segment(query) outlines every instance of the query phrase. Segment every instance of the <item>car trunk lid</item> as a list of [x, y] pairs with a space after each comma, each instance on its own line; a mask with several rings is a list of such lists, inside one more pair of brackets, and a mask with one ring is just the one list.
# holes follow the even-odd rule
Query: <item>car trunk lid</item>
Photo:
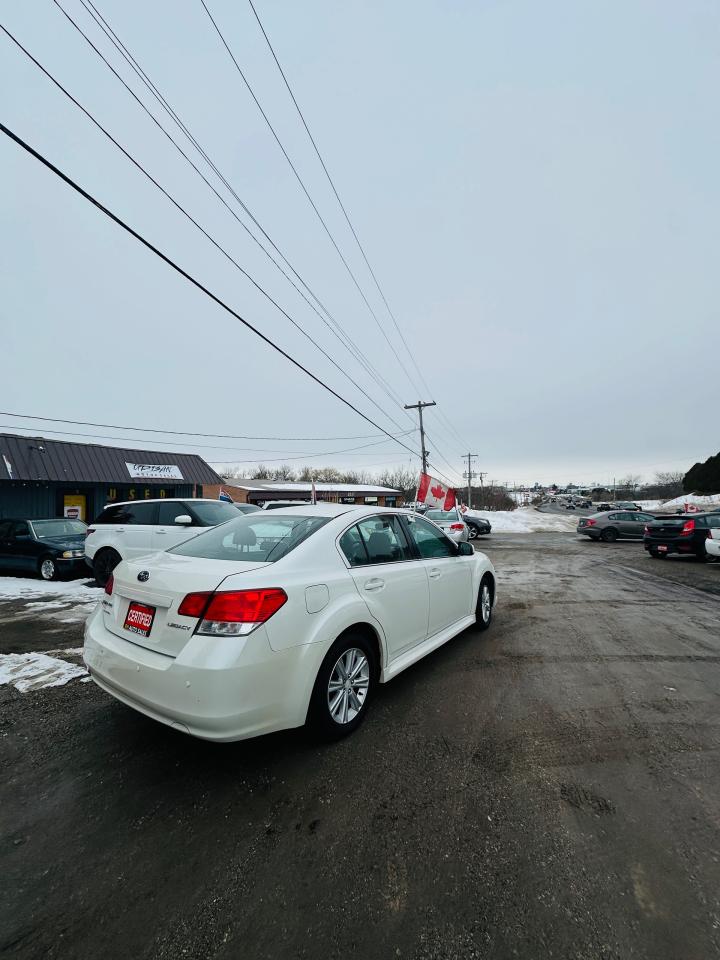
[[228, 576], [248, 573], [267, 566], [267, 563], [249, 563], [239, 564], [231, 561], [190, 558], [175, 554], [163, 553], [122, 564], [114, 570], [112, 596], [104, 598], [103, 607], [105, 626], [114, 634], [138, 645], [170, 657], [177, 657], [192, 636], [198, 623], [198, 618], [179, 615], [178, 608], [187, 594], [216, 591]]

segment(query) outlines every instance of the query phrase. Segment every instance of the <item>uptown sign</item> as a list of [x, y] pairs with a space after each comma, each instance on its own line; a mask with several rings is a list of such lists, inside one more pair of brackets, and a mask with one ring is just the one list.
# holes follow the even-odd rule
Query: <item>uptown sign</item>
[[170, 480], [182, 480], [184, 479], [180, 469], [177, 465], [167, 464], [151, 464], [126, 462], [126, 467], [131, 478], [143, 480], [151, 479]]

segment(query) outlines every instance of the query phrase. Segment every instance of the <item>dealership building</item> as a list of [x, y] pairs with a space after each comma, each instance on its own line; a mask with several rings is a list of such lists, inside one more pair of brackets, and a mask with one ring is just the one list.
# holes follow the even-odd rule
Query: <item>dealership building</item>
[[[312, 483], [302, 482], [244, 479], [223, 480], [219, 487], [209, 488], [208, 496], [217, 497], [221, 490], [236, 502], [246, 502], [261, 506], [268, 502], [287, 501], [309, 501], [312, 495]], [[403, 495], [400, 490], [366, 483], [356, 484], [336, 482], [316, 482], [315, 487], [317, 500], [325, 502], [393, 507], [403, 505]]]
[[191, 497], [214, 496], [223, 479], [198, 455], [122, 448], [0, 433], [0, 518], [18, 518], [37, 519], [67, 516], [91, 522], [109, 502], [174, 497]]

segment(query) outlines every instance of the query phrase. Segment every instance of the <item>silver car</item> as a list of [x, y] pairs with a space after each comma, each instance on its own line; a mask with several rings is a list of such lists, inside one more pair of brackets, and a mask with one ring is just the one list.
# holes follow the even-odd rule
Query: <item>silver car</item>
[[428, 509], [425, 514], [426, 518], [431, 520], [441, 527], [446, 534], [456, 543], [467, 542], [469, 539], [469, 530], [457, 508], [453, 508], [450, 510], [432, 509]]

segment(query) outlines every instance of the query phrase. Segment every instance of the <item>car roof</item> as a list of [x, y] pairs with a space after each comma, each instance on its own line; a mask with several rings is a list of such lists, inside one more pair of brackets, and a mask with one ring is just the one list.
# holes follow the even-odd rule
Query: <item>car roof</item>
[[184, 497], [176, 498], [158, 498], [140, 499], [125, 501], [114, 501], [105, 505], [104, 509], [108, 509], [116, 506], [143, 503], [181, 502], [190, 504], [202, 502], [213, 503], [218, 503], [229, 502], [210, 498]]
[[[301, 512], [309, 516], [335, 517], [345, 515], [354, 515], [359, 519], [365, 516], [370, 516], [380, 513], [400, 513], [411, 514], [412, 511], [399, 508], [391, 508], [374, 505], [360, 505], [321, 502], [314, 504], [305, 504]], [[275, 509], [271, 512], [273, 516], [280, 516], [284, 515], [298, 517], [298, 506]]]

